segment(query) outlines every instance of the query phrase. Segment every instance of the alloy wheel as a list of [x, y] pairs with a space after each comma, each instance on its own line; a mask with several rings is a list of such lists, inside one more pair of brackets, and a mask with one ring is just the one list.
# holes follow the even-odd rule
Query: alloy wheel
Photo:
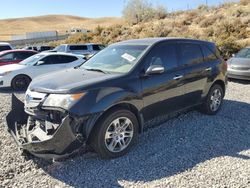
[[105, 136], [105, 145], [107, 149], [111, 152], [120, 152], [127, 148], [131, 141], [133, 137], [134, 133], [134, 128], [133, 124], [130, 119], [129, 119], [126, 117], [119, 117], [111, 122], [106, 131]]
[[210, 99], [211, 99], [210, 105], [210, 109], [214, 112], [218, 110], [221, 104], [222, 97], [222, 93], [221, 93], [220, 89], [215, 89], [212, 94]]

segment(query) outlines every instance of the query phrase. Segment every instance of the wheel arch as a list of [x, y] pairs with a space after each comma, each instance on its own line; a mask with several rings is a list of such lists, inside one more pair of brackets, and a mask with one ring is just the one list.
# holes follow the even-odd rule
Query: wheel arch
[[221, 86], [223, 90], [223, 94], [225, 97], [226, 86], [225, 82], [221, 80], [216, 80], [212, 85], [210, 88], [211, 89], [215, 84], [216, 86], [216, 84]]
[[32, 80], [32, 79], [29, 75], [25, 74], [18, 74], [14, 76], [11, 81], [11, 87], [13, 83], [13, 81], [14, 79], [20, 76], [24, 76], [30, 79], [31, 82]]
[[14, 88], [13, 85], [14, 80], [20, 76], [27, 77], [31, 83], [32, 79], [29, 75], [25, 74], [18, 74], [16, 75], [11, 79], [10, 83], [10, 87], [13, 88]]
[[89, 133], [87, 133], [87, 142], [88, 144], [90, 140], [95, 128], [98, 124], [99, 120], [100, 122], [104, 116], [112, 111], [116, 110], [120, 110], [123, 109], [131, 111], [136, 117], [138, 122], [139, 128], [139, 133], [142, 133], [143, 131], [143, 127], [144, 121], [143, 117], [140, 112], [133, 104], [125, 102], [123, 102], [114, 105], [105, 110], [96, 120], [92, 125], [88, 125], [91, 126], [90, 129]]

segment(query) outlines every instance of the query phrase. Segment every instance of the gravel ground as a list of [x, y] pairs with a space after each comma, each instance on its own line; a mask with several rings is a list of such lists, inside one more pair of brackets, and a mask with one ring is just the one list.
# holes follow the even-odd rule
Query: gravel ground
[[[113, 187], [225, 187], [250, 187], [250, 82], [230, 82], [228, 88], [227, 93], [223, 107], [220, 113], [216, 116], [207, 116], [195, 111], [189, 112], [167, 121], [163, 124], [149, 129], [145, 133], [141, 135], [139, 144], [127, 155], [118, 159], [108, 160], [102, 160], [94, 153], [87, 153], [81, 156], [77, 156], [64, 162], [50, 162], [35, 158], [31, 159], [26, 159], [21, 156], [17, 148], [9, 134], [4, 130], [5, 122], [5, 117], [10, 107], [10, 95], [8, 92], [0, 93], [0, 181], [0, 187]], [[23, 98], [23, 93], [18, 95]]]

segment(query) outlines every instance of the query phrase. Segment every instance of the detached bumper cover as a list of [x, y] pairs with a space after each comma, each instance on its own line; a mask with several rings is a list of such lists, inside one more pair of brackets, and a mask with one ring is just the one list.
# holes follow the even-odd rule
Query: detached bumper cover
[[7, 128], [8, 132], [10, 132], [18, 146], [24, 150], [25, 150], [36, 156], [44, 158], [61, 158], [70, 155], [84, 144], [83, 138], [78, 134], [76, 134], [71, 123], [71, 119], [68, 115], [62, 119], [61, 124], [58, 124], [55, 129], [56, 130], [49, 134], [45, 127], [48, 126], [53, 127], [53, 124], [45, 121], [45, 125], [35, 126], [31, 126], [29, 122], [29, 117], [24, 111], [24, 104], [12, 94], [12, 108], [11, 112], [7, 115], [6, 119], [7, 123]]

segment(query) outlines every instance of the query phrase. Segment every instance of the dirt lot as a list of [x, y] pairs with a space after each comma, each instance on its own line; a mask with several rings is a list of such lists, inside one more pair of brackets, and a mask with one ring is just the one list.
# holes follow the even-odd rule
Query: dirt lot
[[[63, 162], [49, 162], [34, 158], [28, 160], [21, 156], [17, 148], [9, 134], [5, 130], [5, 117], [10, 107], [10, 92], [6, 91], [0, 94], [0, 187], [66, 187], [70, 186], [77, 187], [250, 187], [250, 82], [234, 82], [229, 83], [228, 89], [222, 110], [217, 116], [207, 116], [195, 111], [189, 112], [168, 121], [162, 125], [151, 128], [141, 135], [139, 144], [126, 156], [112, 160], [103, 160], [93, 153], [88, 153]], [[21, 98], [24, 94], [18, 94]]]

